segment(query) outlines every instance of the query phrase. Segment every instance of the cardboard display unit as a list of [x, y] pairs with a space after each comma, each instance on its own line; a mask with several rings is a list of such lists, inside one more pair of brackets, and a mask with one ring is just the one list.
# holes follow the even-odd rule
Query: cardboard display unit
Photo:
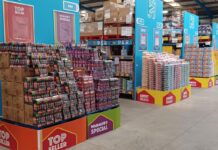
[[191, 87], [190, 85], [182, 88], [181, 88], [170, 91], [161, 91], [149, 90], [138, 88], [137, 91], [137, 101], [147, 103], [163, 106], [170, 105], [179, 102], [188, 98], [191, 96]]
[[207, 78], [197, 78], [191, 77], [190, 79], [190, 83], [192, 87], [203, 88], [211, 88], [215, 86], [215, 80], [216, 78], [215, 77]]
[[70, 148], [86, 140], [86, 130], [87, 132], [86, 125], [86, 117], [84, 117], [79, 119], [65, 123], [57, 125], [40, 130], [33, 129], [16, 125], [2, 121], [0, 121], [0, 129], [1, 133], [0, 140], [0, 146], [13, 150], [58, 150], [64, 150], [68, 148]]
[[117, 129], [119, 126], [120, 128], [120, 107], [118, 107], [113, 109], [112, 109], [102, 112], [92, 114], [87, 116], [87, 138], [90, 138], [95, 137], [108, 132]]

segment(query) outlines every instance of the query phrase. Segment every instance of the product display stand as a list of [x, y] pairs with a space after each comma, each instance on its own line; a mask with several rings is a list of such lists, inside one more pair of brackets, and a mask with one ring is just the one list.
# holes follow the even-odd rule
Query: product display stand
[[2, 135], [0, 145], [6, 148], [13, 150], [25, 150], [23, 149], [34, 150], [58, 149], [62, 150], [73, 147], [74, 146], [86, 140], [87, 132], [86, 121], [87, 123], [87, 117], [81, 117], [81, 118], [74, 120], [66, 122], [62, 122], [62, 123], [45, 128], [38, 128], [40, 129], [35, 128], [25, 125], [9, 121], [3, 120], [0, 121], [0, 128]]
[[190, 97], [191, 95], [191, 86], [186, 86], [181, 88], [169, 91], [164, 91], [148, 90], [140, 88], [137, 89], [137, 101], [146, 103], [158, 105], [163, 106], [170, 105], [176, 103], [177, 103]]

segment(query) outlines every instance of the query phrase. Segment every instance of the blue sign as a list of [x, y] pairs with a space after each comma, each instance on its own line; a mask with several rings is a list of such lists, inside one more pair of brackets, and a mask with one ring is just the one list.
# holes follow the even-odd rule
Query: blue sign
[[181, 54], [181, 58], [184, 58], [185, 52], [185, 45], [188, 44], [198, 44], [198, 34], [199, 22], [199, 18], [198, 16], [191, 13], [185, 11], [184, 14], [184, 20], [183, 37], [183, 46]]
[[213, 22], [212, 27], [213, 32], [212, 35], [213, 36], [212, 41], [212, 45], [215, 51], [216, 50], [218, 49], [218, 23]]
[[63, 1], [63, 9], [68, 11], [79, 12], [79, 7], [78, 3], [75, 3], [67, 1]]
[[[143, 53], [142, 49], [145, 49], [150, 52], [153, 52], [157, 50], [161, 52], [162, 50], [162, 36], [163, 16], [163, 2], [160, 0], [136, 0], [135, 3], [135, 16], [136, 20], [135, 29], [135, 56], [134, 54], [135, 60], [134, 80], [135, 79], [134, 85], [134, 89], [135, 93], [134, 94], [136, 100], [136, 89], [141, 86], [141, 82], [142, 62], [142, 57]], [[158, 30], [159, 30], [158, 35], [159, 33], [159, 40], [157, 37], [155, 43], [155, 38], [156, 32], [153, 31]], [[147, 31], [143, 32], [143, 27], [147, 27]], [[155, 47], [153, 46], [157, 44], [160, 46]], [[145, 33], [147, 36], [142, 35]], [[143, 41], [145, 41], [145, 45]]]

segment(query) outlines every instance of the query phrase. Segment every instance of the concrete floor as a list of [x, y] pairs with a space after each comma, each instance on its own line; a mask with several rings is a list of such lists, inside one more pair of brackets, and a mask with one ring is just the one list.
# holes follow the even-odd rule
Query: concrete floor
[[71, 150], [218, 150], [218, 87], [210, 89], [192, 89], [192, 97], [182, 102], [169, 106], [164, 107], [141, 103], [123, 99], [121, 99], [121, 127], [114, 131], [86, 141], [70, 149]]
[[[173, 105], [164, 107], [141, 103], [123, 99], [121, 99], [121, 127], [114, 131], [86, 141], [70, 149], [71, 150], [218, 150], [218, 87], [210, 89], [192, 89], [192, 97], [186, 100]], [[0, 150], [4, 149], [0, 147]]]

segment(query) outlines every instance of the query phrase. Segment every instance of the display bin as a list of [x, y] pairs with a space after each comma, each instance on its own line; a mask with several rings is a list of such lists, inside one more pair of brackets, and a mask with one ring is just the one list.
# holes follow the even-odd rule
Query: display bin
[[120, 106], [115, 108], [114, 108], [104, 111], [91, 114], [87, 116], [87, 137], [90, 138], [98, 136], [103, 134], [114, 130], [120, 127]]
[[190, 79], [190, 83], [192, 87], [201, 88], [211, 88], [215, 86], [215, 77], [205, 78], [197, 78], [191, 77]]
[[158, 105], [163, 106], [170, 105], [179, 102], [188, 98], [191, 96], [191, 87], [190, 85], [182, 88], [181, 88], [170, 91], [161, 91], [149, 90], [141, 88], [138, 88], [137, 91], [137, 101], [146, 103]]
[[86, 123], [87, 119], [86, 117], [82, 117], [71, 121], [45, 128], [39, 129], [34, 128], [24, 125], [4, 120], [0, 120], [0, 146], [4, 147], [11, 150], [58, 150], [66, 150], [64, 149], [70, 148], [86, 140], [87, 139], [86, 132]]

